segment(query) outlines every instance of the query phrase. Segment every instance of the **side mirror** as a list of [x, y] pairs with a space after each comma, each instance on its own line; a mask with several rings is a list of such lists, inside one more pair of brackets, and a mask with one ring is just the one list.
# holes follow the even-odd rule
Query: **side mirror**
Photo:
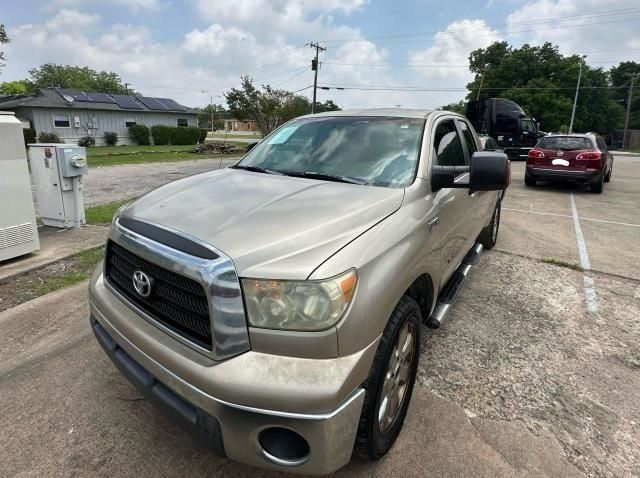
[[257, 142], [255, 143], [251, 143], [247, 144], [246, 148], [246, 152], [248, 152], [258, 144]]
[[504, 153], [496, 152], [475, 152], [471, 158], [469, 186], [470, 192], [483, 191], [505, 190], [509, 186], [511, 177], [510, 163], [507, 157]]

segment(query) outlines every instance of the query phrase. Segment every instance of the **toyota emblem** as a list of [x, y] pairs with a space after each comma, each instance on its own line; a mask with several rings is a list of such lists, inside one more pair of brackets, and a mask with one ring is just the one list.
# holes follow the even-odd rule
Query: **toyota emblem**
[[133, 283], [135, 291], [142, 297], [147, 298], [151, 295], [152, 289], [152, 279], [146, 274], [140, 270], [136, 270], [133, 274]]

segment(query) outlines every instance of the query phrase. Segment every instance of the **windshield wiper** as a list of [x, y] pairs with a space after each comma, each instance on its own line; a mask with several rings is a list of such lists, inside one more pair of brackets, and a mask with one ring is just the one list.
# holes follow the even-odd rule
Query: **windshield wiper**
[[265, 168], [249, 165], [235, 165], [231, 167], [234, 169], [241, 169], [253, 172], [278, 175], [283, 175], [283, 173]]
[[362, 185], [368, 184], [368, 182], [366, 181], [349, 177], [329, 174], [325, 173], [309, 171], [304, 172], [288, 171], [283, 171], [283, 173], [289, 176], [302, 177], [323, 180], [339, 182]]

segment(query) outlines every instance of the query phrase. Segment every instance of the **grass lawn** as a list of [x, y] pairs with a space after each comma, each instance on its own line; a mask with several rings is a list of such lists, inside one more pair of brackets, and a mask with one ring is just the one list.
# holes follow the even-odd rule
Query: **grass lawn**
[[[215, 157], [219, 157], [221, 155], [216, 153], [208, 154], [200, 154], [189, 152], [196, 146], [190, 145], [180, 145], [144, 146], [126, 145], [128, 146], [98, 147], [93, 147], [87, 148], [88, 163], [90, 167], [107, 166], [127, 164], [135, 164], [153, 162], [169, 162], [174, 161], [203, 159]], [[227, 142], [240, 147], [246, 146], [246, 144], [237, 142]], [[234, 157], [230, 155], [223, 155], [227, 157]]]
[[113, 216], [117, 210], [119, 208], [123, 205], [135, 199], [136, 198], [131, 198], [122, 200], [85, 208], [85, 216], [87, 224], [106, 224], [111, 223]]

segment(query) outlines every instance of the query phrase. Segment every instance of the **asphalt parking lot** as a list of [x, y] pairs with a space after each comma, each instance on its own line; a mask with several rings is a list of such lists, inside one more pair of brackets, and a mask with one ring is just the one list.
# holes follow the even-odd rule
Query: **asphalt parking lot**
[[[434, 332], [425, 330], [418, 382], [402, 435], [387, 457], [374, 465], [354, 461], [337, 476], [640, 476], [640, 320], [640, 157], [616, 157], [612, 182], [605, 185], [604, 194], [593, 194], [581, 188], [553, 185], [525, 188], [523, 183], [524, 163], [513, 163], [513, 183], [504, 200], [499, 241], [494, 250], [485, 252], [442, 327]], [[42, 297], [0, 314], [0, 464], [0, 476], [225, 476], [277, 476], [211, 456], [180, 430], [171, 425], [116, 371], [91, 334], [87, 318], [86, 283]]]

